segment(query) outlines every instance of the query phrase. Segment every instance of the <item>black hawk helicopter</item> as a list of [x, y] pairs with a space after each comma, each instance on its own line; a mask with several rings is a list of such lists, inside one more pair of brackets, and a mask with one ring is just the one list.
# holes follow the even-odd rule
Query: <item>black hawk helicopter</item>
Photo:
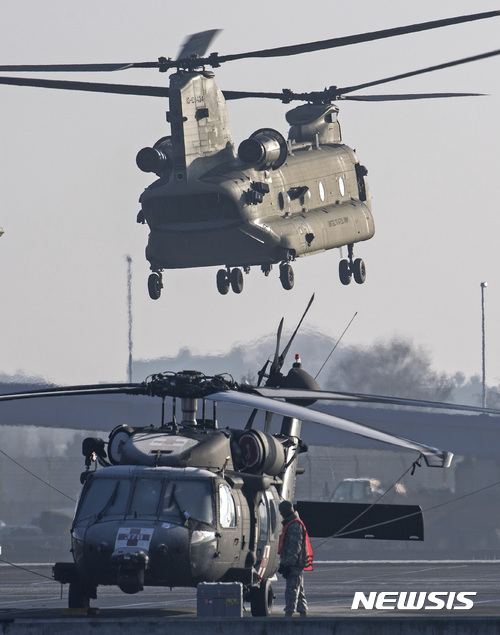
[[[116, 585], [127, 594], [141, 591], [145, 586], [192, 587], [203, 581], [241, 582], [253, 615], [270, 615], [274, 596], [271, 581], [278, 568], [279, 502], [294, 499], [298, 455], [308, 450], [300, 437], [302, 421], [314, 422], [414, 451], [429, 467], [449, 467], [453, 454], [306, 407], [321, 398], [413, 404], [447, 408], [451, 405], [321, 391], [315, 379], [302, 368], [299, 356], [286, 376], [281, 371], [287, 354], [313, 297], [285, 348], [279, 353], [283, 322], [279, 325], [274, 356], [259, 372], [257, 386], [239, 384], [226, 374], [209, 377], [195, 371], [155, 374], [143, 383], [92, 385], [41, 389], [37, 391], [0, 395], [0, 402], [18, 399], [76, 395], [119, 394], [156, 396], [162, 400], [162, 417], [160, 427], [119, 426], [112, 430], [107, 441], [90, 436], [81, 443], [86, 469], [81, 475], [82, 488], [71, 530], [73, 562], [56, 562], [53, 571], [54, 579], [69, 584], [69, 608], [87, 609], [99, 585]], [[424, 540], [422, 509], [415, 505], [398, 505], [310, 502], [296, 503], [311, 536], [326, 537], [343, 530], [343, 537], [394, 540]], [[216, 402], [239, 404], [253, 409], [244, 430], [217, 426]], [[284, 416], [279, 433], [270, 434], [271, 413]], [[258, 409], [266, 412], [263, 430], [253, 427]], [[165, 398], [172, 398], [172, 419], [165, 420]], [[213, 414], [207, 415], [206, 400], [213, 402]], [[177, 419], [176, 402], [179, 398], [182, 417]], [[197, 417], [198, 399], [203, 402], [201, 417]]]
[[[176, 60], [162, 57], [154, 62], [95, 64], [19, 65], [0, 66], [0, 71], [34, 72], [106, 72], [140, 68], [156, 68], [161, 72], [173, 71], [169, 87], [158, 87], [24, 78], [0, 77], [1, 84], [163, 97], [169, 98], [168, 120], [172, 133], [137, 154], [139, 169], [159, 176], [140, 196], [141, 208], [136, 221], [149, 224], [150, 231], [146, 254], [152, 270], [148, 280], [150, 298], [159, 299], [162, 288], [162, 270], [167, 269], [220, 266], [216, 279], [219, 292], [226, 295], [231, 287], [236, 294], [243, 290], [243, 271], [248, 273], [252, 266], [260, 266], [266, 277], [278, 262], [280, 282], [286, 290], [294, 286], [293, 261], [302, 256], [317, 254], [336, 247], [348, 246], [348, 258], [340, 259], [339, 274], [342, 284], [365, 282], [366, 270], [363, 259], [354, 257], [354, 244], [371, 238], [375, 232], [365, 168], [352, 150], [342, 142], [337, 106], [332, 102], [340, 100], [377, 101], [452, 97], [473, 95], [469, 93], [351, 95], [358, 90], [498, 55], [498, 50], [352, 86], [332, 86], [319, 92], [297, 93], [285, 88], [281, 93], [219, 90], [209, 67], [216, 68], [225, 62], [242, 59], [287, 56], [333, 48], [499, 16], [500, 11], [496, 10], [309, 43], [229, 55], [206, 52], [217, 30], [195, 34], [186, 40]], [[244, 98], [261, 98], [305, 102], [285, 114], [290, 127], [287, 140], [280, 132], [270, 128], [259, 128], [235, 150], [225, 102]]]

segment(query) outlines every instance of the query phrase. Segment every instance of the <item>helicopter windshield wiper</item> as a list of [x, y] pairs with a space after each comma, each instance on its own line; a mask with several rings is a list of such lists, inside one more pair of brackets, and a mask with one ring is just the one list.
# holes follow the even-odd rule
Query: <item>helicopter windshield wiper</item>
[[118, 481], [111, 495], [101, 511], [96, 514], [97, 521], [100, 521], [102, 518], [115, 502], [117, 497], [120, 481]]

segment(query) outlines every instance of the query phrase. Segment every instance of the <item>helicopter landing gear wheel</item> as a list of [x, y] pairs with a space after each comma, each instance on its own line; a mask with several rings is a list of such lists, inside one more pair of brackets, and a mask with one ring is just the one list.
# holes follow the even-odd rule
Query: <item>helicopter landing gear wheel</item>
[[292, 266], [288, 263], [284, 263], [280, 265], [280, 273], [279, 275], [282, 286], [285, 290], [291, 290], [294, 285], [294, 274]]
[[266, 579], [261, 582], [260, 587], [252, 587], [250, 594], [250, 600], [252, 616], [260, 616], [265, 617], [271, 615], [273, 602], [275, 597], [270, 580]]
[[339, 263], [339, 276], [340, 280], [343, 285], [349, 285], [351, 281], [352, 277], [352, 273], [350, 267], [348, 259], [342, 259]]
[[230, 283], [229, 277], [227, 271], [221, 268], [217, 273], [216, 280], [217, 288], [220, 294], [225, 295], [229, 292]]
[[366, 277], [366, 268], [364, 262], [361, 258], [357, 258], [353, 263], [352, 268], [353, 273], [356, 283], [361, 284], [365, 283]]
[[161, 291], [163, 287], [162, 281], [162, 277], [160, 272], [153, 272], [148, 279], [148, 288], [149, 294], [151, 299], [155, 300], [159, 299], [161, 295]]
[[232, 289], [234, 293], [239, 294], [242, 292], [244, 283], [242, 270], [238, 268], [235, 268], [231, 270], [229, 277], [230, 279], [230, 284]]
[[68, 603], [68, 608], [73, 609], [88, 609], [90, 606], [90, 594], [86, 586], [82, 582], [81, 580], [77, 580], [70, 582], [69, 586]]

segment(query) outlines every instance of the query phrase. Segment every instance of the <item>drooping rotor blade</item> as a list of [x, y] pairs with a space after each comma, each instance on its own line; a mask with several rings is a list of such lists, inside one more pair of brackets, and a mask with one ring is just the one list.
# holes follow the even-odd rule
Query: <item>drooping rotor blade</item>
[[452, 453], [432, 447], [401, 437], [377, 430], [349, 420], [299, 406], [252, 394], [237, 392], [232, 390], [210, 394], [207, 398], [213, 400], [237, 404], [248, 407], [263, 409], [270, 412], [328, 426], [335, 429], [341, 430], [411, 450], [417, 451], [423, 455], [428, 466], [435, 467], [449, 467], [453, 457]]
[[444, 63], [420, 69], [373, 81], [347, 87], [341, 87], [336, 89], [339, 96], [362, 89], [411, 77], [464, 64], [500, 55], [500, 49], [497, 50]]
[[264, 58], [288, 56], [335, 48], [412, 33], [444, 27], [456, 24], [500, 16], [500, 10], [467, 15], [415, 24], [349, 36], [295, 45], [286, 46], [231, 55], [214, 56], [218, 63], [249, 58]]
[[322, 400], [394, 405], [412, 407], [419, 407], [431, 409], [442, 409], [489, 414], [500, 416], [500, 410], [473, 406], [423, 400], [392, 397], [386, 396], [371, 395], [359, 393], [351, 393], [328, 391], [318, 391], [304, 390], [289, 388], [278, 388], [258, 387], [253, 390], [258, 394], [265, 397], [274, 398], [300, 400]]
[[486, 96], [484, 93], [411, 93], [409, 94], [392, 94], [370, 95], [351, 95], [341, 96], [341, 100], [361, 101], [372, 102], [412, 100], [459, 97], [480, 96]]
[[74, 81], [11, 77], [0, 77], [0, 84], [58, 89], [74, 91], [81, 91], [114, 94], [123, 94], [143, 96], [168, 97], [169, 93], [168, 87], [159, 87], [135, 85], [99, 83]]
[[117, 394], [140, 395], [147, 395], [148, 393], [146, 384], [121, 384], [102, 384], [45, 388], [34, 390], [0, 395], [0, 402], [33, 398], [95, 395], [102, 394]]

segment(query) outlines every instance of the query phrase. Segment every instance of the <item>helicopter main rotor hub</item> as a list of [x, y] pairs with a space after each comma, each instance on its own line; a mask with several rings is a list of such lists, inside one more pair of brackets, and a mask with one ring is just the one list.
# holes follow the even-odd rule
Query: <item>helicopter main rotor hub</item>
[[177, 373], [161, 373], [153, 375], [146, 383], [147, 391], [149, 395], [154, 396], [166, 397], [167, 396], [192, 399], [201, 398], [217, 392], [236, 388], [237, 386], [233, 379], [221, 375], [211, 376], [207, 376], [200, 372], [189, 370], [185, 370]]

